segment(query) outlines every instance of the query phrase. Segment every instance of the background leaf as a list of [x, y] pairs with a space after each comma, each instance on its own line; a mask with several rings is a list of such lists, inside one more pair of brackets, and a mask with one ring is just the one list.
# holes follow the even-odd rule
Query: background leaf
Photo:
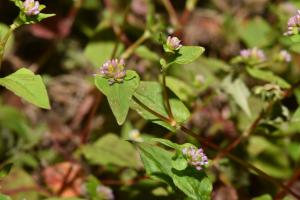
[[256, 69], [258, 68], [247, 67], [247, 71], [251, 76], [260, 80], [262, 80], [273, 83], [278, 84], [280, 87], [285, 88], [290, 88], [290, 84], [280, 77], [274, 74], [273, 72], [264, 70]]
[[0, 79], [0, 84], [13, 92], [27, 101], [39, 107], [47, 109], [50, 109], [50, 106], [47, 91], [42, 79], [41, 76], [35, 74], [29, 70], [25, 68], [22, 68], [17, 71], [5, 77]]
[[182, 46], [179, 50], [174, 56], [172, 59], [172, 63], [183, 64], [188, 64], [194, 61], [200, 56], [202, 55], [202, 53], [206, 50], [202, 47], [196, 46]]
[[82, 150], [83, 154], [90, 163], [95, 164], [107, 165], [112, 164], [117, 166], [126, 167], [132, 167], [137, 168], [140, 166], [138, 160], [138, 156], [135, 149], [133, 147], [129, 142], [121, 140], [119, 137], [113, 134], [106, 134], [106, 135], [97, 140], [96, 142], [90, 145], [88, 145], [84, 146]]
[[231, 76], [228, 76], [223, 80], [222, 85], [223, 87], [226, 92], [231, 95], [234, 100], [242, 109], [249, 117], [251, 114], [251, 113], [248, 102], [248, 97], [249, 99], [250, 94], [249, 90], [245, 84], [242, 80], [238, 78], [234, 80], [233, 81]]

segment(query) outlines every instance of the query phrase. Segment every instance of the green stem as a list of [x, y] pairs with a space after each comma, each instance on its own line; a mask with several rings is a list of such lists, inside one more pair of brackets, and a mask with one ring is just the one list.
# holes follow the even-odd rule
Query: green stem
[[15, 22], [15, 23], [12, 24], [7, 32], [4, 36], [2, 40], [0, 42], [0, 69], [1, 69], [3, 58], [5, 50], [5, 45], [6, 47], [7, 42], [11, 35], [14, 30], [19, 27], [19, 24]]
[[147, 29], [143, 34], [137, 41], [127, 48], [123, 54], [121, 55], [121, 59], [122, 58], [126, 59], [131, 56], [131, 55], [135, 50], [137, 48], [151, 36], [149, 31]]
[[163, 91], [163, 95], [166, 106], [166, 108], [168, 115], [171, 120], [174, 120], [174, 118], [171, 107], [170, 102], [167, 91], [166, 80], [166, 73], [165, 69], [162, 69], [162, 79]]
[[172, 26], [178, 27], [180, 24], [175, 10], [170, 1], [171, 0], [162, 0], [162, 2], [166, 9], [170, 17], [171, 23], [174, 25]]

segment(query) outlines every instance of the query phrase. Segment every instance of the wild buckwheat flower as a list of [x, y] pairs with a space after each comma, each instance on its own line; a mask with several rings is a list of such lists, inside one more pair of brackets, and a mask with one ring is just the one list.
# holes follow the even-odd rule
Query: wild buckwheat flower
[[130, 131], [129, 134], [129, 139], [137, 142], [143, 142], [143, 138], [142, 138], [140, 133], [139, 130], [135, 129], [134, 129]]
[[38, 15], [40, 12], [39, 7], [40, 5], [38, 1], [32, 0], [25, 0], [23, 3], [24, 10], [25, 14], [29, 16]]
[[168, 48], [172, 51], [179, 50], [182, 46], [180, 43], [182, 42], [176, 37], [174, 37], [168, 36], [166, 44]]
[[255, 47], [251, 49], [244, 49], [240, 51], [240, 56], [245, 59], [248, 59], [260, 61], [264, 61], [266, 58], [265, 54], [264, 53], [261, 49], [259, 49], [256, 47]]
[[201, 170], [203, 166], [208, 164], [208, 159], [206, 155], [204, 153], [202, 148], [196, 149], [198, 148], [192, 147], [187, 147], [182, 150], [183, 155], [187, 158], [189, 164], [193, 166], [198, 170]]
[[281, 99], [284, 95], [284, 91], [276, 84], [272, 83], [269, 83], [262, 86], [258, 86], [254, 88], [254, 93], [262, 98], [263, 100], [268, 101], [273, 100], [273, 101]]
[[292, 60], [291, 55], [288, 51], [284, 50], [281, 50], [278, 55], [278, 60], [284, 62], [289, 63], [287, 62], [291, 62], [291, 58]]
[[288, 21], [287, 27], [287, 31], [283, 34], [286, 35], [294, 35], [299, 33], [300, 31], [300, 10], [298, 10], [296, 15], [292, 16]]
[[108, 60], [108, 61], [104, 63], [100, 70], [100, 73], [105, 77], [109, 79], [109, 83], [112, 84], [116, 82], [121, 83], [122, 83], [126, 75], [125, 64], [125, 62], [122, 58], [121, 60], [115, 59], [111, 59], [113, 60]]
[[114, 200], [114, 197], [112, 189], [108, 187], [102, 185], [97, 187], [97, 192], [99, 192], [102, 198], [106, 200]]

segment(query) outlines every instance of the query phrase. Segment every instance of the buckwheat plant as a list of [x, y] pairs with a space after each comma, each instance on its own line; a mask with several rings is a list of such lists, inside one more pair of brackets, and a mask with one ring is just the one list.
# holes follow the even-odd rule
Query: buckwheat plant
[[[173, 81], [172, 77], [168, 77], [169, 70], [174, 66], [191, 64], [203, 54], [205, 48], [198, 46], [185, 46], [178, 37], [161, 35], [160, 39], [164, 54], [159, 59], [161, 74], [157, 81], [141, 81], [139, 74], [133, 70], [125, 70], [131, 67], [125, 65], [124, 58], [128, 59], [139, 46], [148, 39], [157, 34], [152, 29], [147, 29], [139, 39], [125, 50], [123, 54], [119, 55], [114, 52], [115, 59], [106, 61], [102, 66], [99, 73], [94, 76], [94, 82], [96, 86], [106, 97], [118, 124], [121, 125], [125, 123], [129, 109], [136, 111], [140, 116], [175, 133], [182, 132], [198, 141], [197, 145], [190, 143], [176, 144], [167, 139], [155, 138], [137, 140], [137, 135], [131, 135], [131, 141], [138, 149], [147, 174], [149, 176], [169, 184], [175, 191], [179, 190], [190, 199], [211, 199], [212, 181], [207, 175], [208, 168], [220, 159], [225, 156], [235, 161], [244, 167], [252, 170], [261, 177], [265, 178], [273, 183], [277, 183], [274, 179], [256, 167], [244, 160], [233, 155], [230, 151], [251, 135], [270, 113], [276, 103], [287, 97], [293, 88], [290, 84], [272, 71], [270, 67], [279, 63], [286, 67], [291, 61], [292, 57], [288, 51], [271, 52], [257, 47], [241, 50], [239, 54], [231, 60], [232, 68], [228, 69], [218, 85], [220, 91], [213, 91], [217, 93], [221, 91], [228, 95], [243, 112], [253, 122], [224, 149], [212, 143], [192, 130], [185, 124], [190, 117], [190, 111], [183, 102], [186, 98], [181, 92], [189, 91], [182, 81]], [[261, 104], [262, 109], [257, 117], [252, 116], [253, 109], [249, 106], [248, 99], [253, 93], [259, 95], [263, 100]], [[298, 34], [300, 12], [288, 21], [288, 32], [284, 35]], [[218, 152], [214, 162], [210, 162], [205, 152], [208, 147]], [[254, 79], [262, 81], [257, 87], [250, 87], [247, 83]], [[286, 192], [298, 196], [288, 188], [281, 186]], [[228, 108], [223, 116], [230, 116]], [[206, 147], [203, 150], [199, 143]], [[174, 93], [171, 97], [170, 90]], [[182, 74], [185, 68], [181, 68]], [[198, 78], [196, 73], [194, 78]]]
[[[39, 75], [36, 75], [27, 68], [21, 68], [13, 73], [5, 77], [0, 79], [0, 84], [13, 92], [25, 100], [41, 108], [50, 109], [49, 101], [46, 89], [42, 79]], [[19, 15], [9, 27], [8, 26], [5, 35], [0, 35], [0, 69], [3, 59], [6, 45], [8, 41], [14, 30], [26, 24], [31, 24], [36, 23], [40, 21], [49, 17], [54, 16], [54, 14], [46, 14], [41, 12], [46, 6], [38, 3], [40, 2], [33, 0], [27, 0], [23, 1], [19, 0], [11, 0], [19, 9]]]

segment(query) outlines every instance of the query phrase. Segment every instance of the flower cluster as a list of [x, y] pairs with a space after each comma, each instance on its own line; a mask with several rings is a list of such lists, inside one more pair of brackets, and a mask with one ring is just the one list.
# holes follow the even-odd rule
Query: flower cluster
[[121, 60], [115, 59], [111, 59], [113, 60], [109, 60], [105, 63], [103, 65], [100, 70], [100, 73], [105, 77], [109, 79], [109, 83], [112, 84], [116, 82], [121, 83], [122, 83], [126, 75], [125, 64], [125, 62], [122, 58]]
[[175, 51], [180, 49], [182, 46], [180, 43], [182, 42], [176, 37], [174, 37], [168, 36], [166, 43], [166, 47], [171, 51]]
[[190, 146], [191, 147], [187, 147], [182, 150], [183, 155], [187, 158], [189, 164], [195, 167], [197, 170], [201, 170], [203, 166], [207, 165], [208, 163], [208, 159], [206, 155], [204, 153], [202, 148], [197, 149], [197, 148]]
[[143, 142], [143, 138], [142, 138], [140, 133], [139, 130], [135, 129], [134, 129], [130, 131], [129, 134], [129, 139], [137, 142]]
[[291, 62], [292, 57], [291, 56], [289, 52], [285, 50], [281, 50], [278, 55], [278, 60], [282, 62], [288, 62], [286, 63]]
[[273, 101], [281, 99], [283, 97], [284, 93], [280, 87], [276, 84], [272, 83], [269, 83], [262, 86], [258, 86], [254, 88], [254, 92], [255, 94], [260, 96], [263, 100], [268, 101]]
[[23, 6], [25, 14], [28, 16], [38, 15], [40, 12], [40, 8], [39, 10], [40, 5], [38, 1], [32, 0], [26, 0], [23, 2]]
[[255, 47], [256, 48], [248, 49], [244, 49], [240, 51], [240, 56], [245, 59], [249, 60], [253, 60], [258, 61], [260, 62], [265, 60], [266, 58], [266, 57], [263, 51], [262, 50]]
[[297, 15], [292, 16], [288, 21], [287, 27], [287, 31], [283, 34], [286, 35], [294, 35], [299, 33], [300, 31], [300, 10], [298, 10], [296, 14]]

